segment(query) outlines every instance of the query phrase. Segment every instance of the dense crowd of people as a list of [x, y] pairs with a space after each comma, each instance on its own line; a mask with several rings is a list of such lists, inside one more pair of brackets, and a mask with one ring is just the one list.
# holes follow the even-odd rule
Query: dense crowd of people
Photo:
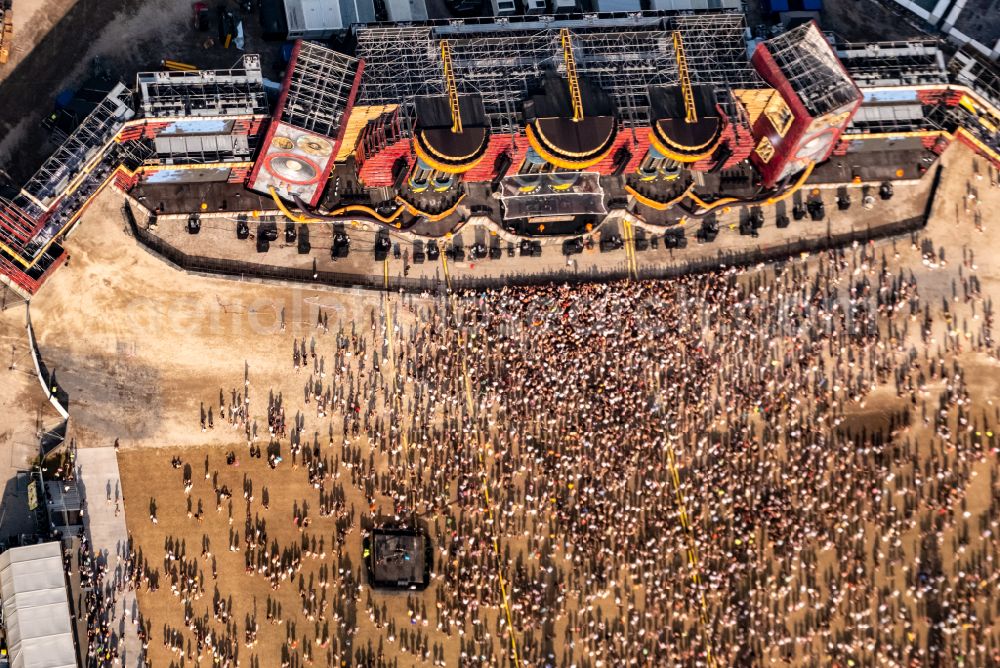
[[[160, 630], [176, 667], [210, 655], [214, 666], [246, 665], [699, 666], [873, 666], [1000, 665], [998, 548], [1000, 481], [996, 429], [1000, 407], [973, 393], [960, 353], [997, 361], [990, 304], [982, 298], [970, 255], [956, 268], [951, 295], [924, 299], [913, 272], [893, 272], [890, 246], [860, 246], [778, 266], [719, 272], [667, 281], [514, 288], [430, 298], [387, 299], [362, 320], [293, 344], [292, 363], [305, 382], [301, 406], [274, 387], [267, 406], [268, 432], [256, 432], [249, 385], [220, 397], [219, 415], [245, 434], [251, 458], [264, 446], [270, 469], [240, 467], [245, 453], [234, 451], [221, 465], [244, 476], [241, 500], [205, 460], [203, 482], [190, 472], [200, 464], [174, 454], [179, 493], [186, 494], [192, 534], [169, 536], [165, 545], [141, 545], [132, 555], [131, 584], [155, 592], [161, 575], [184, 612], [185, 626]], [[379, 524], [426, 526], [435, 548], [431, 587], [406, 597], [407, 616], [394, 614], [385, 594], [368, 589], [356, 546], [364, 533]], [[222, 591], [207, 526], [228, 526], [228, 551], [242, 552], [243, 576], [268, 582], [265, 623], [283, 627], [281, 650], [258, 644], [258, 615], [236, 591]], [[267, 488], [277, 476], [298, 476], [302, 490], [291, 508], [273, 504]], [[190, 551], [201, 534], [201, 555]]]

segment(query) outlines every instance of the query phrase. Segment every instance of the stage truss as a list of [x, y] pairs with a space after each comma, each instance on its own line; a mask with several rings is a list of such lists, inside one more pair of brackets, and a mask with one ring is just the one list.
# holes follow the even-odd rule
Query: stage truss
[[679, 83], [671, 31], [681, 30], [693, 83], [717, 84], [723, 104], [728, 104], [729, 88], [759, 88], [765, 85], [748, 61], [744, 32], [745, 22], [742, 13], [719, 13], [677, 16], [635, 15], [566, 21], [557, 17], [537, 17], [514, 24], [498, 21], [462, 22], [440, 22], [410, 27], [370, 25], [357, 28], [357, 54], [366, 64], [357, 102], [358, 106], [379, 106], [402, 102], [403, 117], [412, 122], [414, 96], [445, 93], [439, 40], [448, 39], [460, 94], [481, 94], [492, 133], [519, 132], [523, 125], [520, 102], [547, 67], [566, 74], [561, 48], [560, 29], [570, 29], [578, 75], [592, 79], [613, 98], [625, 126], [649, 126], [648, 86]]

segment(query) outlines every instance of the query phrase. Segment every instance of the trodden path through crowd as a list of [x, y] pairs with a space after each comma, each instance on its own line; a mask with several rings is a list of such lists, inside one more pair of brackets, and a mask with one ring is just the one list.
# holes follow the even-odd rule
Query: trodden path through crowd
[[86, 498], [85, 528], [97, 562], [107, 566], [103, 582], [104, 596], [114, 601], [113, 610], [114, 616], [110, 626], [117, 638], [125, 640], [119, 646], [120, 666], [143, 666], [140, 656], [141, 645], [134, 619], [139, 615], [134, 590], [126, 586], [125, 569], [125, 557], [128, 552], [128, 535], [125, 518], [125, 507], [116, 452], [113, 447], [81, 448], [77, 453], [77, 476]]

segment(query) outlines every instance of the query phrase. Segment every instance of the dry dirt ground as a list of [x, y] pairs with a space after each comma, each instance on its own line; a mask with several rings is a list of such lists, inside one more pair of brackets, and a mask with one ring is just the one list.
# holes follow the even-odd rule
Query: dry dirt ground
[[[247, 460], [245, 438], [218, 419], [219, 395], [241, 390], [249, 375], [249, 413], [266, 436], [268, 394], [281, 392], [288, 416], [304, 415], [303, 442], [319, 444], [325, 456], [340, 457], [340, 445], [330, 446], [329, 430], [338, 417], [320, 419], [302, 397], [303, 374], [292, 370], [292, 341], [315, 343], [320, 353], [332, 347], [335, 330], [365, 325], [383, 297], [370, 292], [318, 291], [185, 276], [154, 260], [124, 234], [116, 196], [108, 192], [95, 202], [67, 246], [72, 257], [33, 301], [32, 312], [43, 353], [71, 396], [75, 433], [80, 447], [108, 445], [119, 437], [123, 447], [120, 457], [129, 526], [144, 557], [161, 569], [168, 536], [185, 540], [184, 555], [206, 573], [205, 592], [194, 613], [211, 617], [214, 593], [233, 601], [232, 629], [243, 655], [256, 654], [261, 666], [278, 666], [285, 640], [322, 637], [327, 631], [304, 616], [298, 588], [314, 588], [324, 569], [359, 571], [360, 535], [356, 527], [346, 535], [341, 562], [335, 556], [333, 519], [317, 517], [318, 499], [304, 468], [292, 469], [287, 461], [275, 472], [262, 460]], [[1000, 207], [1000, 191], [972, 171], [975, 162], [982, 177], [986, 167], [962, 147], [954, 147], [944, 156], [945, 178], [932, 222], [923, 235], [948, 262], [927, 262], [908, 238], [880, 243], [895, 270], [915, 272], [922, 297], [931, 305], [952, 300], [964, 252], [975, 251], [974, 269], [962, 268], [980, 278], [984, 299], [1000, 296], [1000, 256], [988, 251], [1000, 242], [1000, 227], [989, 213]], [[243, 553], [227, 551], [232, 530], [243, 536], [246, 503], [241, 496], [245, 475], [254, 482], [252, 514], [266, 520], [268, 538], [283, 546], [299, 542], [303, 535], [292, 522], [294, 509], [308, 503], [314, 524], [304, 535], [323, 540], [324, 558], [305, 557], [304, 578], [273, 591], [264, 579], [243, 576]], [[151, 625], [151, 665], [165, 667], [178, 659], [163, 642], [165, 632], [184, 626], [184, 608], [163, 579], [157, 592], [141, 591], [139, 606]], [[1000, 363], [981, 352], [961, 354], [976, 409], [994, 411], [986, 402], [1000, 396]], [[447, 637], [433, 629], [412, 618], [417, 609], [406, 595], [376, 595], [398, 628], [419, 629], [445, 648], [445, 665], [460, 665], [457, 635]], [[370, 593], [364, 588], [360, 595], [355, 646], [371, 642], [404, 665], [417, 665], [412, 656], [401, 654], [385, 626], [377, 627], [361, 608]], [[899, 401], [882, 386], [865, 402], [850, 409], [855, 425], [884, 423]], [[966, 495], [968, 512], [979, 513], [988, 505], [990, 468], [981, 463]], [[956, 303], [951, 333], [941, 328], [935, 335], [961, 337], [980, 328], [969, 306]], [[347, 492], [345, 503], [361, 514], [367, 503], [355, 486], [349, 484], [351, 469], [342, 463], [336, 471]], [[246, 616], [256, 613], [261, 630], [254, 650], [242, 647]], [[182, 470], [169, 467], [175, 454], [194, 469], [191, 497], [183, 494]], [[268, 596], [281, 603], [284, 625], [270, 625], [264, 620]], [[227, 501], [218, 512], [213, 489], [226, 485], [233, 493], [232, 525]], [[439, 583], [415, 600], [433, 612]], [[210, 560], [200, 558], [204, 539], [216, 560], [217, 580], [211, 580]], [[214, 428], [204, 430], [199, 422], [203, 407], [214, 413]], [[240, 467], [226, 466], [225, 454], [231, 449], [240, 453]], [[328, 315], [330, 334], [315, 325], [321, 312]], [[390, 498], [378, 496], [380, 510], [391, 512]], [[325, 591], [334, 603], [344, 590], [334, 587]], [[432, 523], [432, 536], [439, 542], [445, 529]], [[313, 646], [313, 654], [321, 664], [326, 650]], [[10, 423], [31, 423], [24, 411]], [[400, 311], [400, 327], [410, 325], [405, 309]], [[151, 501], [155, 504], [158, 524], [150, 523]], [[967, 198], [970, 187], [979, 193], [979, 203]], [[203, 520], [187, 516], [202, 505]], [[268, 490], [269, 509], [262, 508], [263, 488]], [[332, 635], [344, 620], [329, 620]], [[983, 300], [971, 304], [982, 317]], [[489, 611], [491, 630], [499, 612]]]

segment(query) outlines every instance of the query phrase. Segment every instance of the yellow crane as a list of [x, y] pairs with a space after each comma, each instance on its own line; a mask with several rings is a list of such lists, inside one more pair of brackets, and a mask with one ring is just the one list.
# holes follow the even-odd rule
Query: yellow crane
[[560, 31], [562, 47], [573, 110], [573, 120], [579, 122], [584, 116], [583, 111], [582, 98], [580, 90], [571, 36], [569, 29], [564, 28]]
[[445, 85], [447, 91], [450, 109], [453, 122], [452, 128], [452, 132], [457, 133], [462, 133], [462, 125], [457, 86], [452, 63], [450, 45], [447, 39], [440, 41], [441, 53], [444, 71]]
[[688, 123], [694, 123], [698, 120], [690, 77], [683, 42], [681, 31], [673, 31], [673, 40], [678, 72], [684, 103], [686, 115], [684, 120]]

